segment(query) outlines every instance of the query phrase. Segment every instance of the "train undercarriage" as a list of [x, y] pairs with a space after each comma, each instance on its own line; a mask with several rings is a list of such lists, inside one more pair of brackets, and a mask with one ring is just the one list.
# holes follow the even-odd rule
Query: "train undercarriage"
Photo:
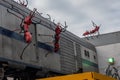
[[11, 66], [13, 67], [9, 66], [9, 64], [5, 62], [0, 62], [0, 80], [8, 80], [9, 76], [11, 78], [13, 78], [13, 80], [34, 80], [38, 78], [44, 78], [56, 76], [62, 75], [64, 74], [54, 72], [47, 69], [42, 69], [44, 68], [38, 69], [30, 67], [27, 67], [27, 66], [23, 68], [15, 68], [15, 66]]

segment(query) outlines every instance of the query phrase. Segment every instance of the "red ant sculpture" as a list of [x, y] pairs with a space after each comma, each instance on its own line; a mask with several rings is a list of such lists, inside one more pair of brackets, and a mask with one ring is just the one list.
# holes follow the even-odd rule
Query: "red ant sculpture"
[[83, 32], [83, 36], [89, 35], [91, 33], [87, 30], [84, 34]]
[[83, 36], [92, 35], [90, 34], [95, 34], [97, 31], [99, 35], [99, 30], [101, 25], [99, 26], [97, 26], [92, 20], [93, 27], [95, 27], [95, 28], [89, 31], [84, 32], [83, 35]]
[[23, 22], [24, 22], [23, 26], [22, 27], [24, 31], [24, 37], [26, 42], [29, 43], [31, 42], [32, 38], [32, 36], [30, 32], [29, 31], [29, 27], [32, 23], [32, 18], [33, 18], [35, 13], [37, 9], [34, 8], [34, 10], [30, 12], [30, 14], [24, 18]]
[[65, 21], [65, 25], [63, 29], [60, 25], [60, 23], [57, 24], [55, 30], [55, 37], [54, 48], [54, 52], [57, 52], [59, 49], [59, 44], [60, 36], [61, 32], [64, 32], [65, 31], [67, 27], [66, 23]]

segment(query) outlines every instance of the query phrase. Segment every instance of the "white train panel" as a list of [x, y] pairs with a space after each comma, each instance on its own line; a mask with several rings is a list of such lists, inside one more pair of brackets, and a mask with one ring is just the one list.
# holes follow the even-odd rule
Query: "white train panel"
[[92, 71], [90, 70], [94, 71], [98, 71], [98, 67], [97, 63], [98, 65], [97, 56], [96, 52], [89, 49], [83, 46], [81, 46], [82, 60], [82, 64], [84, 72], [85, 71]]
[[49, 28], [46, 27], [42, 25], [38, 24], [37, 23], [36, 30], [37, 28], [36, 32], [37, 30], [37, 36], [38, 50], [40, 64], [42, 67], [46, 67], [52, 69], [59, 70], [59, 72], [61, 68], [60, 67], [60, 55], [58, 53], [54, 53], [53, 49], [54, 47], [54, 31], [49, 29]]
[[[1, 40], [3, 40], [2, 43], [3, 46], [1, 47], [3, 48], [1, 54], [5, 57], [9, 59], [16, 60], [18, 61], [19, 59], [21, 62], [20, 55], [21, 55], [23, 50], [26, 46], [27, 45], [24, 40], [23, 33], [19, 33], [20, 31], [20, 25], [22, 20], [17, 17], [13, 14], [12, 14], [6, 11], [8, 10], [13, 13], [17, 14], [16, 15], [20, 16], [20, 15], [13, 11], [2, 6], [0, 7], [1, 9], [1, 16], [0, 14], [1, 20], [1, 25], [0, 23], [1, 29], [1, 34], [4, 34], [1, 36]], [[30, 27], [30, 32], [31, 32], [33, 36], [32, 37], [32, 42], [25, 50], [23, 54], [23, 58], [25, 59], [21, 60], [28, 63], [35, 63], [35, 61], [37, 61], [36, 57], [37, 55], [35, 50], [36, 50], [35, 46], [34, 45], [36, 44], [35, 39], [35, 27], [36, 26], [32, 25]]]
[[61, 69], [60, 65], [61, 67], [60, 60], [60, 55], [55, 53], [52, 53], [44, 49], [39, 48], [38, 50], [39, 54], [39, 62], [40, 64], [38, 65], [44, 68], [52, 69], [58, 71], [62, 70]]
[[51, 30], [48, 28], [42, 25], [38, 24], [37, 23], [36, 29], [37, 27], [37, 40], [50, 46], [54, 47], [54, 36], [55, 32], [52, 30]]

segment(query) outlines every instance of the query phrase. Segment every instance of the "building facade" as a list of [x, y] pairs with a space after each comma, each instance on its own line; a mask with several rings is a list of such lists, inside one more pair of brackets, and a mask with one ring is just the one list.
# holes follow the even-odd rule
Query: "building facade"
[[109, 62], [108, 64], [108, 59], [110, 58], [114, 58], [115, 62], [114, 66], [119, 70], [120, 68], [120, 31], [116, 32], [115, 32], [104, 34], [102, 34], [98, 36], [88, 37], [90, 38], [85, 38], [83, 39], [93, 44], [94, 45], [95, 45], [97, 51], [98, 59], [99, 68], [99, 72], [105, 74], [105, 71], [108, 66]]

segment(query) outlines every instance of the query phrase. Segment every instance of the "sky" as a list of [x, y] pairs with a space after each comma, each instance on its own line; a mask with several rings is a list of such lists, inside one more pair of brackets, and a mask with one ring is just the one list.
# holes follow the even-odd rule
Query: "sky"
[[61, 22], [59, 23], [64, 24], [64, 21], [66, 21], [68, 26], [67, 30], [75, 34], [80, 37], [84, 37], [82, 35], [86, 30], [90, 30], [94, 28], [93, 27], [91, 21], [93, 21], [98, 25], [102, 24], [101, 25], [100, 30], [100, 34], [108, 33], [118, 31], [120, 31], [120, 0], [28, 0], [29, 2], [28, 9], [29, 7], [32, 11], [33, 8], [37, 8], [37, 9], [40, 13], [44, 13], [41, 15], [47, 18], [48, 16], [45, 14], [49, 14], [51, 16], [52, 20], [55, 20], [55, 23]]

